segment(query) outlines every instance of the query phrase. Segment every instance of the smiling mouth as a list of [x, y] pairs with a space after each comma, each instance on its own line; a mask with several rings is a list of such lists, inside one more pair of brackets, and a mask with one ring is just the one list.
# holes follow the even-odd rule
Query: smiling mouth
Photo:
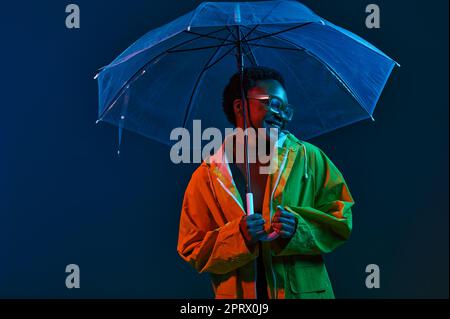
[[283, 121], [279, 120], [275, 118], [271, 118], [267, 120], [265, 120], [265, 123], [269, 125], [271, 127], [282, 128], [284, 125]]

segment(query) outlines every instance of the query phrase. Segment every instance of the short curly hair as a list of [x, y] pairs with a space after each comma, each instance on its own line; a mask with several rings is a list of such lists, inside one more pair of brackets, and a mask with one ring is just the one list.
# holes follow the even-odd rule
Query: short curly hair
[[[277, 71], [273, 69], [266, 67], [259, 67], [252, 67], [244, 68], [244, 91], [247, 95], [248, 90], [256, 86], [258, 81], [269, 80], [275, 80], [279, 82], [285, 90], [285, 83], [284, 79], [281, 74]], [[223, 110], [228, 120], [232, 125], [236, 126], [236, 121], [233, 104], [235, 100], [241, 98], [240, 85], [240, 74], [241, 73], [237, 72], [230, 78], [229, 82], [225, 88], [223, 92], [223, 97], [222, 104]]]

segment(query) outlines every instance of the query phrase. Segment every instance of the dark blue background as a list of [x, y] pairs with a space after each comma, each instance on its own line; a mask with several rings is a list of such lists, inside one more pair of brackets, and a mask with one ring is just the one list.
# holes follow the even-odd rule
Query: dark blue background
[[[66, 1], [27, 1], [2, 3], [0, 13], [2, 47], [1, 51], [0, 200], [0, 297], [67, 298], [180, 298], [213, 296], [208, 275], [199, 275], [176, 254], [179, 215], [184, 189], [196, 165], [173, 165], [169, 157], [169, 148], [132, 133], [125, 132], [121, 159], [116, 156], [117, 129], [107, 124], [95, 125], [97, 110], [97, 83], [92, 79], [98, 68], [109, 63], [130, 44], [146, 32], [194, 9], [200, 1], [148, 1], [77, 0], [81, 10], [81, 30], [70, 30], [65, 28]], [[376, 122], [364, 121], [313, 140], [325, 151], [343, 172], [357, 203], [354, 209], [354, 231], [350, 242], [326, 258], [337, 298], [367, 298], [448, 297], [448, 1], [419, 1], [307, 0], [303, 2], [323, 17], [364, 37], [402, 64], [402, 68], [394, 71], [375, 112]], [[381, 289], [368, 290], [365, 286], [365, 266], [373, 262], [381, 267]], [[81, 290], [65, 288], [65, 265], [75, 263], [81, 267]], [[376, 2], [381, 8], [381, 29], [366, 29], [365, 24], [365, 6]]]

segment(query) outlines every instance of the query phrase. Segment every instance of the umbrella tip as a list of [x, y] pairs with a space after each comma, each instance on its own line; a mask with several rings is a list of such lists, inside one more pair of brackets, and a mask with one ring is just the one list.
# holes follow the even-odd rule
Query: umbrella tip
[[97, 120], [96, 119], [95, 124], [97, 124], [101, 121], [99, 120]]
[[96, 80], [98, 78], [99, 74], [98, 72], [94, 77], [93, 79]]
[[375, 122], [375, 119], [372, 115], [370, 116], [372, 121]]

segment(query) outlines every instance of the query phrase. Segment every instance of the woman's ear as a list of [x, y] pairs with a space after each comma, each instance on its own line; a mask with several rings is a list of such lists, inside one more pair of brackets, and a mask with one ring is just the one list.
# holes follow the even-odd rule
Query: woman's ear
[[242, 116], [241, 99], [235, 99], [233, 103], [233, 107], [236, 119], [237, 118], [243, 117]]

